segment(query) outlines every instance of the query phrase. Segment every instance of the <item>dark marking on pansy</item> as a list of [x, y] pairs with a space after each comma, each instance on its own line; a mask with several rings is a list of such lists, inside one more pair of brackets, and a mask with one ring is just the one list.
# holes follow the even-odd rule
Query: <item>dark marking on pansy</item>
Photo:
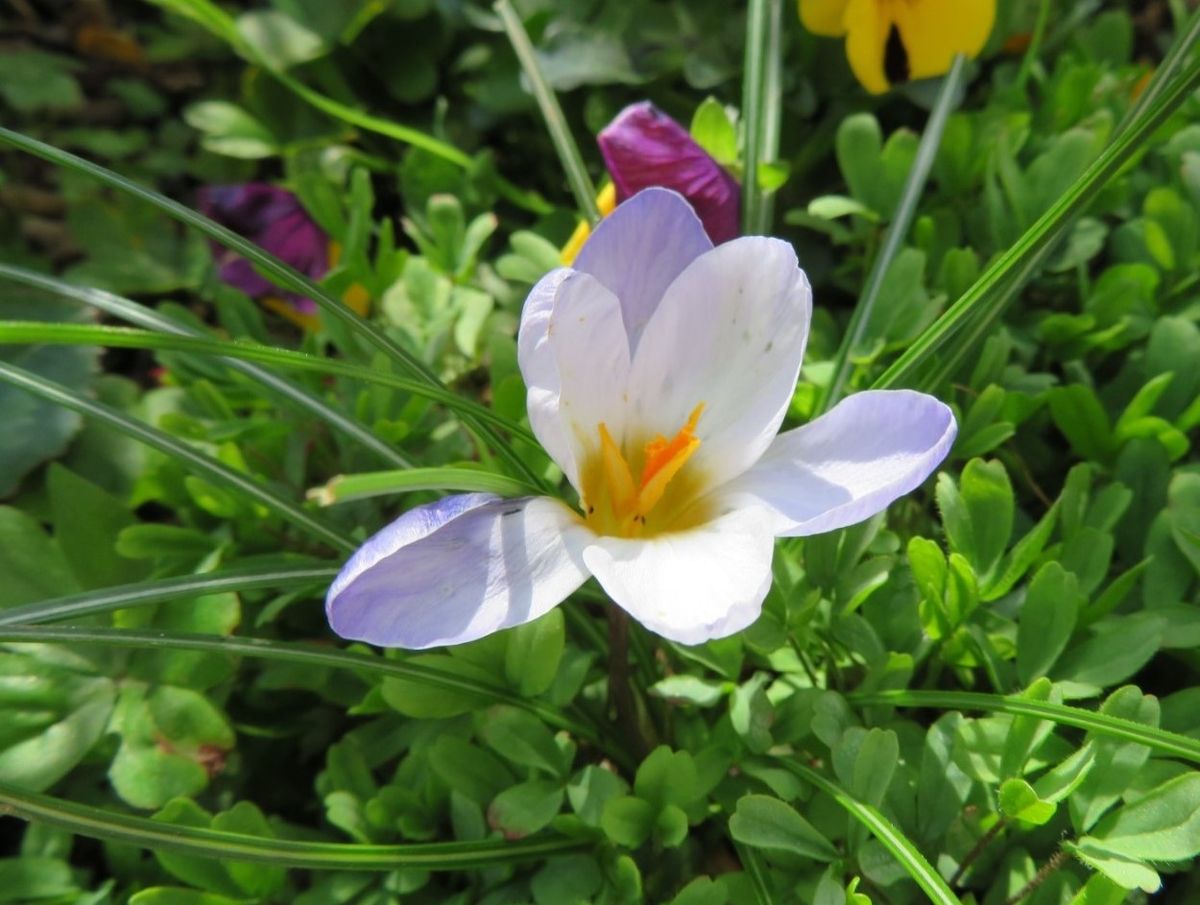
[[888, 82], [894, 84], [908, 81], [910, 72], [908, 54], [900, 35], [898, 28], [893, 24], [889, 31], [884, 52], [884, 71]]
[[509, 516], [517, 514], [521, 512], [521, 507], [515, 507], [510, 509], [505, 510], [501, 513], [502, 517]]

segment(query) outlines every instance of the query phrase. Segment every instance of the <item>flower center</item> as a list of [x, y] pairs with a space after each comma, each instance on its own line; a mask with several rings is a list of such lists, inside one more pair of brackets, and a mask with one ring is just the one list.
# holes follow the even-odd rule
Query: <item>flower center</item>
[[640, 478], [636, 481], [629, 461], [602, 421], [598, 426], [600, 445], [600, 467], [591, 469], [593, 477], [585, 495], [585, 504], [588, 520], [599, 533], [627, 537], [641, 536], [647, 530], [647, 518], [663, 500], [671, 483], [701, 444], [694, 432], [704, 408], [703, 402], [693, 409], [684, 425], [669, 439], [659, 433], [642, 447]]

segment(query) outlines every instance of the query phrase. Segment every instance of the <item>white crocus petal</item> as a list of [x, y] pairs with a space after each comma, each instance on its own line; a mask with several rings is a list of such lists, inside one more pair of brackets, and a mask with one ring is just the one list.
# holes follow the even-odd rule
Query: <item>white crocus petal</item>
[[619, 302], [613, 294], [587, 273], [573, 272], [560, 283], [547, 331], [558, 374], [559, 388], [557, 415], [567, 446], [567, 458], [553, 456], [575, 488], [583, 493], [578, 471], [586, 458], [597, 451], [599, 444], [598, 424], [604, 423], [616, 442], [620, 442], [627, 406], [625, 399], [630, 363], [628, 343]]
[[763, 505], [776, 535], [799, 536], [828, 532], [863, 520], [886, 508], [892, 501], [918, 487], [949, 453], [958, 429], [951, 410], [934, 397], [912, 391], [866, 391], [848, 397], [823, 416], [802, 427], [779, 435], [756, 465], [718, 492], [727, 505]]
[[652, 188], [640, 192], [619, 206], [596, 227], [573, 263], [575, 269], [592, 275], [619, 298], [629, 337], [629, 350], [636, 350], [642, 331], [672, 282], [693, 260], [713, 247], [698, 216], [682, 195], [668, 189]]
[[792, 394], [801, 363], [811, 315], [811, 291], [790, 244], [770, 238], [744, 237], [722, 244], [693, 261], [671, 285], [643, 333], [630, 373], [631, 428], [671, 436], [699, 403], [705, 404], [696, 433], [702, 442], [689, 466], [715, 485], [731, 479], [753, 465], [778, 431]]
[[418, 649], [466, 642], [540, 617], [580, 586], [587, 577], [580, 550], [593, 537], [576, 515], [560, 502], [547, 498], [501, 499], [486, 493], [449, 497], [409, 511], [366, 542], [348, 562], [329, 590], [325, 607], [332, 629], [343, 637], [382, 646]]
[[732, 634], [755, 622], [772, 581], [773, 536], [764, 529], [759, 512], [752, 509], [731, 512], [691, 529], [639, 540], [600, 536], [583, 550], [584, 562], [613, 601], [651, 631], [682, 644], [695, 644]]
[[573, 462], [570, 444], [559, 414], [560, 380], [553, 350], [549, 341], [548, 328], [555, 299], [562, 282], [574, 272], [567, 268], [558, 268], [545, 275], [531, 290], [523, 308], [518, 337], [518, 362], [527, 390], [527, 409], [532, 429], [539, 442], [554, 461], [561, 464]]

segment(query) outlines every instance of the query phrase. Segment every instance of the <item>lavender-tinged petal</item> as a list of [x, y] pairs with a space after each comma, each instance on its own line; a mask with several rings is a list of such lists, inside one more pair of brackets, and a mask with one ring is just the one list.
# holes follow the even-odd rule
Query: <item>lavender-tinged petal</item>
[[623, 201], [646, 187], [659, 186], [678, 191], [692, 204], [713, 243], [721, 243], [737, 236], [740, 199], [740, 187], [730, 174], [691, 138], [686, 129], [647, 101], [626, 107], [599, 135], [598, 141], [608, 169], [618, 189], [618, 201]]
[[631, 351], [635, 349], [643, 330], [669, 285], [695, 259], [713, 247], [699, 219], [687, 201], [676, 192], [652, 187], [642, 191], [620, 205], [596, 227], [575, 259], [573, 267], [594, 277], [620, 300]]
[[545, 275], [531, 290], [523, 307], [518, 336], [518, 362], [527, 390], [527, 408], [531, 427], [539, 442], [550, 456], [569, 476], [573, 475], [571, 443], [559, 413], [561, 382], [549, 333], [550, 318], [561, 283], [574, 272], [568, 268], [558, 268]]
[[387, 647], [419, 649], [467, 642], [542, 616], [577, 588], [588, 577], [579, 552], [592, 536], [576, 515], [559, 502], [548, 498], [502, 499], [486, 493], [455, 496], [409, 511], [366, 542], [347, 563], [330, 588], [325, 603], [331, 628], [342, 637]]
[[908, 390], [867, 391], [848, 397], [823, 416], [804, 426], [780, 435], [751, 469], [721, 490], [719, 495], [731, 505], [762, 505], [776, 535], [803, 536], [826, 532], [857, 523], [883, 510], [894, 500], [914, 490], [935, 470], [949, 452], [958, 430], [952, 411], [934, 397]]

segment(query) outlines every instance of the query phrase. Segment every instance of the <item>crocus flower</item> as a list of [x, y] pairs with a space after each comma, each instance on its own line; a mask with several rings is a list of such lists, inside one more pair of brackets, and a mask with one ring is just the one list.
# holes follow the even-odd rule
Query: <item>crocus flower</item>
[[[740, 188], [736, 180], [694, 140], [686, 129], [649, 102], [639, 102], [626, 107], [598, 136], [598, 143], [613, 183], [600, 193], [597, 200], [602, 214], [607, 216], [615, 206], [646, 188], [661, 187], [675, 190], [689, 201], [699, 216], [710, 239], [715, 243], [727, 242], [738, 234]], [[570, 265], [591, 231], [585, 222], [576, 231], [562, 251], [563, 264]]]
[[846, 51], [853, 73], [870, 93], [884, 93], [894, 83], [937, 76], [946, 73], [957, 53], [973, 58], [981, 51], [991, 31], [995, 16], [995, 0], [799, 0], [799, 13], [804, 26], [815, 34], [834, 37], [846, 36]]
[[[207, 186], [198, 192], [199, 210], [207, 216], [253, 242], [313, 280], [320, 280], [336, 262], [338, 248], [304, 209], [297, 197], [287, 190], [264, 183]], [[214, 246], [220, 280], [254, 298], [306, 329], [316, 329], [319, 325], [316, 302], [297, 294], [284, 292], [258, 273], [249, 261], [222, 247]], [[344, 301], [361, 314], [365, 313], [368, 301], [364, 290], [356, 284], [348, 290]]]
[[464, 642], [538, 618], [593, 575], [613, 601], [653, 632], [688, 645], [734, 633], [755, 621], [770, 585], [774, 538], [828, 532], [867, 518], [919, 485], [947, 454], [957, 430], [949, 408], [930, 396], [910, 391], [859, 392], [804, 427], [778, 434], [800, 368], [811, 312], [811, 289], [790, 245], [774, 238], [743, 237], [715, 247], [691, 207], [675, 192], [651, 188], [636, 195], [599, 224], [572, 267], [553, 270], [532, 289], [523, 311], [517, 347], [533, 432], [579, 494], [579, 509], [547, 496], [505, 500], [485, 493], [454, 496], [411, 510], [366, 542], [346, 564], [328, 592], [326, 606], [331, 627], [341, 636], [385, 646], [421, 648]]

